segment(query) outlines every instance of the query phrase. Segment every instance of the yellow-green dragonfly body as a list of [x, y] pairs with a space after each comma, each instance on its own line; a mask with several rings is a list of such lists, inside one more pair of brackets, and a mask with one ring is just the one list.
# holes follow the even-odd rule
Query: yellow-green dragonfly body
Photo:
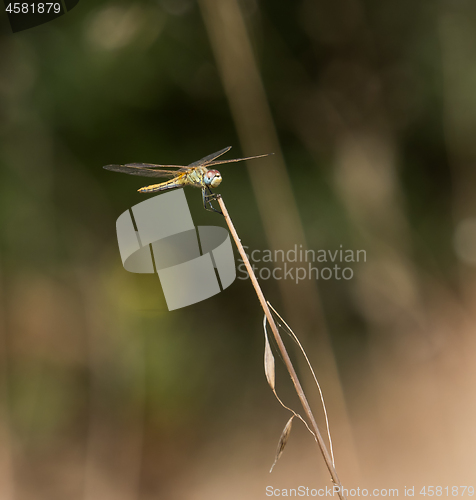
[[236, 162], [269, 156], [267, 154], [237, 159], [223, 160], [215, 160], [230, 150], [231, 146], [203, 158], [187, 166], [173, 165], [159, 165], [143, 163], [134, 163], [122, 165], [109, 165], [102, 167], [108, 170], [146, 177], [169, 177], [170, 180], [157, 184], [150, 185], [137, 190], [142, 193], [149, 193], [162, 191], [187, 186], [201, 187], [204, 206], [205, 209], [221, 213], [210, 204], [217, 197], [212, 193], [211, 188], [215, 188], [219, 186], [222, 181], [222, 177], [219, 171], [213, 168], [216, 165]]

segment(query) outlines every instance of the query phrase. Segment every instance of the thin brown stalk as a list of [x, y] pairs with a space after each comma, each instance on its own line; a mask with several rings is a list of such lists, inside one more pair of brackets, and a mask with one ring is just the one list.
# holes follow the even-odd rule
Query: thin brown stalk
[[[256, 201], [265, 236], [271, 251], [281, 250], [286, 251], [302, 246], [303, 252], [308, 248], [305, 232], [291, 184], [262, 76], [259, 61], [256, 56], [260, 51], [254, 47], [248, 31], [248, 24], [265, 17], [264, 13], [260, 13], [260, 2], [253, 2], [253, 16], [244, 14], [243, 8], [246, 2], [235, 0], [199, 0], [197, 4], [200, 9], [223, 87], [243, 152], [248, 156], [262, 152], [273, 152], [274, 156], [260, 160], [259, 168], [249, 163], [249, 179], [256, 197]], [[342, 459], [354, 473], [358, 475], [358, 460], [353, 437], [351, 424], [332, 346], [330, 341], [316, 280], [306, 279], [297, 283], [293, 280], [283, 279], [276, 282], [286, 320], [299, 332], [300, 338], [315, 346], [314, 354], [316, 362], [320, 369], [319, 377], [325, 384], [332, 397], [329, 401], [334, 414], [341, 438], [347, 443], [346, 452]], [[263, 27], [256, 23], [256, 33], [262, 32]], [[306, 383], [307, 372], [303, 372], [303, 382]], [[288, 262], [288, 268], [299, 265]]]
[[272, 331], [287, 370], [290, 376], [302, 405], [317, 439], [317, 442], [334, 484], [339, 487], [338, 495], [341, 500], [345, 500], [345, 496], [342, 491], [342, 486], [328, 450], [320, 432], [313, 414], [302, 387], [287, 351], [278, 331], [277, 327], [266, 300], [251, 266], [240, 239], [229, 215], [221, 195], [217, 195], [217, 200], [236, 245], [247, 270], [254, 288]]

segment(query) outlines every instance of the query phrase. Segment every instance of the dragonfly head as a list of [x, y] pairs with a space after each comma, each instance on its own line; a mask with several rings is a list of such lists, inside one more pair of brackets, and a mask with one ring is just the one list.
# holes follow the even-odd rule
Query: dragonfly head
[[204, 177], [204, 180], [205, 184], [210, 186], [214, 188], [218, 187], [222, 181], [221, 173], [217, 170], [215, 170], [211, 169], [213, 170], [208, 170]]

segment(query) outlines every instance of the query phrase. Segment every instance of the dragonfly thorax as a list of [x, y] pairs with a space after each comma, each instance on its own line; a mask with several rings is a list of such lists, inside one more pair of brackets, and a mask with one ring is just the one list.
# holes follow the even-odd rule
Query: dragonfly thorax
[[215, 170], [211, 169], [213, 170], [208, 170], [204, 176], [204, 180], [205, 184], [214, 188], [218, 187], [222, 181], [221, 173], [217, 170]]

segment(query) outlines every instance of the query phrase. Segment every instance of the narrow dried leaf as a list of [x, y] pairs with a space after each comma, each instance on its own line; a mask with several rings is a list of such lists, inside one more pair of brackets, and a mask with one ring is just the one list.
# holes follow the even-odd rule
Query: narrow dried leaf
[[265, 343], [264, 361], [264, 365], [266, 377], [271, 388], [274, 392], [275, 386], [275, 364], [274, 357], [271, 350], [266, 329], [266, 315], [264, 321]]
[[291, 430], [292, 426], [292, 422], [294, 418], [294, 416], [292, 416], [288, 421], [286, 425], [283, 430], [279, 440], [275, 458], [275, 460], [270, 470], [270, 474], [283, 452], [288, 440]]
[[[299, 347], [302, 353], [306, 360], [308, 366], [311, 372], [319, 392], [325, 418], [328, 438], [329, 439], [330, 453], [332, 460], [333, 465], [335, 465], [332, 439], [330, 429], [328, 416], [323, 394], [322, 390], [315, 374], [314, 370], [304, 349], [297, 336], [285, 321], [274, 308], [269, 301], [266, 302], [276, 316], [281, 320], [284, 325], [278, 323], [279, 327], [280, 327], [290, 335]], [[300, 416], [296, 414], [305, 424], [309, 431], [313, 434], [315, 439], [317, 440], [315, 434], [311, 430], [307, 424]]]

